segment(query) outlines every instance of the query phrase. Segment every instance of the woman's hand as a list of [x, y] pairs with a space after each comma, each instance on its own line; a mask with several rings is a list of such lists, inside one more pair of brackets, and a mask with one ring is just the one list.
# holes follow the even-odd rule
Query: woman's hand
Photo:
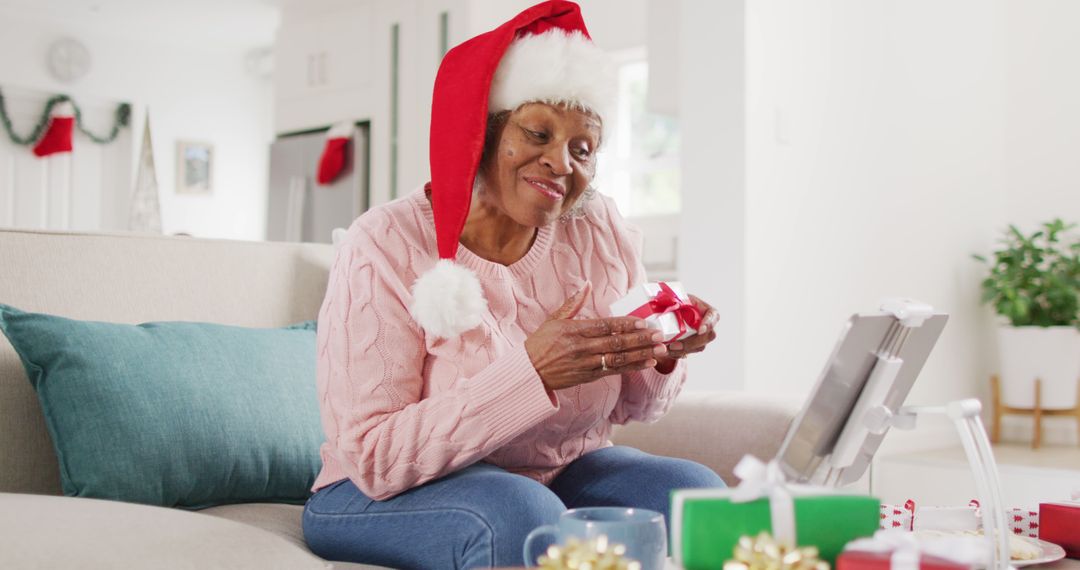
[[633, 317], [619, 317], [573, 320], [583, 305], [591, 289], [591, 283], [587, 283], [583, 289], [571, 297], [525, 341], [525, 348], [537, 372], [547, 389], [552, 391], [590, 382], [603, 377], [656, 366], [659, 358], [667, 354], [667, 348], [661, 343], [662, 333], [654, 329], [649, 329], [643, 320]]
[[657, 370], [664, 373], [671, 372], [679, 359], [684, 358], [689, 354], [703, 351], [707, 345], [717, 337], [714, 328], [718, 315], [713, 307], [693, 295], [689, 295], [690, 300], [698, 307], [702, 314], [702, 323], [696, 334], [681, 340], [672, 342], [667, 345], [668, 352], [666, 356], [658, 358]]

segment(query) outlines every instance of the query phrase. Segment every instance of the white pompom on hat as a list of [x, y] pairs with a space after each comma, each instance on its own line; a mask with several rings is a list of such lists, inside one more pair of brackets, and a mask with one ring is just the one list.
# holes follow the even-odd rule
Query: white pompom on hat
[[422, 274], [414, 284], [410, 312], [427, 334], [449, 339], [479, 325], [487, 307], [478, 278], [472, 271], [454, 262], [462, 231], [469, 212], [474, 183], [483, 151], [489, 113], [515, 109], [527, 102], [558, 104], [596, 114], [603, 122], [614, 105], [616, 85], [615, 69], [607, 55], [593, 44], [576, 3], [563, 0], [551, 0], [531, 7], [492, 31], [477, 36], [448, 51], [439, 67], [433, 94], [430, 141], [431, 193], [439, 257], [435, 267]]

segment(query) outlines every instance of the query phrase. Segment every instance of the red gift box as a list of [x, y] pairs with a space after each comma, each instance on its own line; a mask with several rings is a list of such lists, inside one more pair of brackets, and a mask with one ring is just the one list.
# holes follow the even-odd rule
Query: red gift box
[[1061, 502], [1057, 503], [1041, 503], [1039, 513], [1040, 539], [1060, 545], [1064, 548], [1068, 557], [1073, 558], [1080, 558], [1080, 502]]
[[[890, 570], [892, 553], [872, 552], [853, 550], [849, 550], [841, 553], [837, 560], [836, 570]], [[954, 562], [937, 557], [926, 555], [921, 555], [919, 561], [919, 570], [970, 570], [971, 566]]]

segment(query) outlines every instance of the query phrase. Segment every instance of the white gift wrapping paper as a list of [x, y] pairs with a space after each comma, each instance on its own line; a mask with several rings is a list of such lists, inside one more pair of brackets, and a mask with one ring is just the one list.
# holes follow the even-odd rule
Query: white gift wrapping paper
[[[646, 283], [630, 290], [627, 295], [610, 306], [611, 314], [615, 316], [625, 316], [647, 303], [660, 292], [659, 283]], [[644, 319], [650, 327], [660, 329], [664, 336], [663, 343], [684, 339], [698, 332], [687, 324], [685, 333], [680, 335], [678, 318], [673, 314], [665, 313], [660, 315], [652, 315]], [[665, 282], [671, 289], [683, 302], [690, 303], [689, 298], [678, 281]]]

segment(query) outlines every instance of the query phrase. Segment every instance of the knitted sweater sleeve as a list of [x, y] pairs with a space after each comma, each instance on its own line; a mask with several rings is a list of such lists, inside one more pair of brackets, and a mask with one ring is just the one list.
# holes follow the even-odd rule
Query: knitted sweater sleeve
[[409, 291], [405, 274], [411, 272], [383, 249], [396, 247], [392, 240], [377, 239], [359, 226], [343, 244], [333, 264], [325, 298], [319, 314], [317, 367], [319, 402], [330, 453], [361, 491], [375, 500], [386, 499], [475, 462], [557, 411], [557, 401], [544, 387], [523, 347], [504, 353], [474, 375], [456, 380], [451, 389], [425, 397], [424, 369], [426, 350], [424, 336], [407, 310]]
[[[638, 421], [650, 423], [657, 421], [668, 412], [681, 390], [686, 378], [686, 359], [680, 359], [672, 370], [665, 374], [653, 368], [623, 374], [619, 398], [610, 416], [612, 423], [625, 424], [631, 421]], [[643, 238], [641, 231], [623, 218], [611, 200], [605, 198], [605, 209], [611, 225], [610, 234], [616, 242], [628, 272], [628, 289], [646, 283], [646, 273], [641, 257]]]

